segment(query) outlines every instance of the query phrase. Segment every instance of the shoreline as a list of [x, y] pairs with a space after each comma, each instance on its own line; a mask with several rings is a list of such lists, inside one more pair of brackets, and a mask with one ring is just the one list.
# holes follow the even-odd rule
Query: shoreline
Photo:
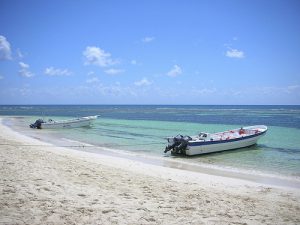
[[[300, 190], [298, 189], [261, 184], [244, 180], [219, 176], [173, 168], [157, 166], [128, 159], [74, 150], [55, 146], [49, 143], [45, 143], [16, 132], [5, 126], [0, 122], [0, 149], [2, 169], [0, 171], [0, 184], [3, 193], [0, 197], [0, 224], [118, 224], [246, 224], [300, 224]], [[21, 145], [33, 145], [27, 147]]]
[[[100, 146], [95, 146], [91, 144], [69, 139], [54, 136], [55, 141], [54, 142], [48, 134], [41, 134], [31, 133], [31, 135], [25, 134], [21, 131], [12, 127], [13, 123], [9, 126], [2, 123], [9, 121], [3, 121], [4, 118], [9, 119], [22, 118], [27, 116], [0, 116], [1, 123], [10, 129], [22, 135], [42, 141], [44, 143], [51, 144], [59, 148], [68, 148], [75, 151], [84, 152], [101, 155], [130, 160], [149, 165], [159, 166], [165, 168], [170, 168], [182, 170], [184, 171], [210, 175], [214, 176], [230, 178], [256, 183], [261, 185], [265, 185], [277, 187], [300, 189], [300, 177], [294, 177], [275, 174], [271, 174], [262, 172], [246, 170], [239, 168], [227, 168], [216, 165], [212, 165], [203, 163], [196, 164], [185, 161], [180, 161], [176, 159], [162, 156], [161, 158], [151, 155], [143, 155], [139, 153], [135, 153], [128, 151], [122, 151]], [[80, 147], [73, 147], [74, 143]]]

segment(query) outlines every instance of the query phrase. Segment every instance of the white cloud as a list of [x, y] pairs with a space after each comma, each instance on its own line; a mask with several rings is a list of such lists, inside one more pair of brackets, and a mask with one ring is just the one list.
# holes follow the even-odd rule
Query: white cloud
[[134, 65], [138, 64], [137, 63], [137, 61], [135, 60], [131, 60], [131, 64]]
[[100, 48], [93, 46], [88, 46], [83, 52], [84, 59], [85, 61], [85, 65], [96, 65], [102, 67], [107, 67], [118, 63], [118, 61], [117, 60], [113, 60], [110, 53], [106, 52]]
[[151, 42], [155, 40], [155, 37], [146, 37], [142, 39], [142, 42], [147, 43]]
[[94, 71], [90, 71], [86, 74], [89, 76], [91, 76], [95, 74]]
[[0, 75], [0, 80], [5, 79], [3, 78], [5, 77]]
[[258, 89], [264, 94], [274, 95], [281, 94], [293, 94], [300, 93], [300, 85], [296, 84], [297, 85], [281, 86], [283, 87], [271, 86], [259, 87]]
[[20, 59], [24, 58], [24, 56], [20, 50], [21, 49], [17, 49], [16, 53], [17, 53], [18, 58]]
[[143, 78], [142, 80], [134, 82], [134, 85], [139, 86], [148, 86], [152, 84], [153, 83], [146, 78]]
[[275, 97], [273, 96], [294, 95], [299, 95], [300, 93], [300, 85], [296, 84], [295, 85], [283, 86], [264, 86], [252, 87], [235, 90], [231, 90], [225, 94], [228, 94], [226, 95], [244, 96], [248, 96], [249, 94], [249, 92], [258, 93], [259, 93], [263, 96], [270, 96]]
[[20, 68], [19, 73], [21, 76], [29, 78], [30, 77], [34, 76], [34, 75], [31, 71], [30, 73], [29, 67], [30, 67], [29, 65], [22, 62], [19, 62], [19, 64]]
[[245, 57], [244, 52], [236, 49], [230, 49], [226, 51], [226, 56], [232, 58], [240, 58], [240, 59]]
[[92, 77], [88, 79], [87, 78], [86, 83], [92, 84], [90, 83], [98, 83], [101, 81], [96, 77]]
[[53, 76], [68, 76], [72, 74], [72, 72], [71, 72], [67, 69], [62, 69], [51, 67], [47, 68], [46, 68], [44, 72], [46, 75]]
[[104, 72], [110, 75], [115, 75], [121, 73], [125, 72], [123, 71], [125, 70], [110, 68], [112, 69], [105, 70]]
[[286, 92], [289, 93], [300, 90], [300, 85], [291, 85], [286, 88]]
[[22, 96], [30, 96], [32, 93], [32, 88], [31, 90], [30, 85], [26, 84], [21, 88], [20, 87], [19, 91]]
[[174, 65], [172, 69], [166, 74], [171, 77], [175, 77], [181, 74], [182, 74], [182, 70], [178, 65]]
[[10, 44], [6, 39], [5, 37], [0, 35], [0, 60], [8, 60], [12, 59], [11, 54]]
[[201, 95], [206, 95], [213, 94], [217, 92], [217, 89], [215, 88], [202, 88], [204, 89], [201, 89], [197, 90], [199, 89], [194, 89], [193, 92], [194, 94]]

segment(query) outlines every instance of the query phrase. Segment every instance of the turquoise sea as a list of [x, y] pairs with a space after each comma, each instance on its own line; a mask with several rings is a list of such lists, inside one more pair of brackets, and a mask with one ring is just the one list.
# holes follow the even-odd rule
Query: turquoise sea
[[[73, 140], [98, 146], [106, 147], [108, 151], [123, 155], [142, 156], [159, 159], [164, 158], [189, 164], [243, 171], [247, 173], [260, 173], [300, 179], [300, 106], [227, 106], [211, 105], [203, 106], [191, 105], [185, 106], [151, 105], [53, 105], [0, 106], [0, 115], [14, 116], [16, 119], [6, 120], [6, 124], [18, 130], [34, 137], [49, 140], [58, 145], [79, 145]], [[267, 135], [260, 139], [257, 145], [243, 149], [192, 157], [176, 157], [162, 154], [166, 144], [165, 137], [172, 136], [179, 134], [186, 135], [195, 135], [202, 131], [215, 132], [251, 125], [262, 125], [267, 125], [269, 129]], [[40, 118], [60, 119], [84, 116], [101, 115], [90, 127], [61, 130], [37, 130], [29, 129], [29, 124]], [[91, 147], [92, 152], [103, 151]]]

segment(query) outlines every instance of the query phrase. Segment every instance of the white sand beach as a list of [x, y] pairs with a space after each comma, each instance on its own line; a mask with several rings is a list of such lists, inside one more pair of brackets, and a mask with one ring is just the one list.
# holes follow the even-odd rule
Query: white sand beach
[[0, 224], [169, 224], [291, 224], [300, 224], [300, 190], [295, 188], [279, 187], [232, 178], [218, 176], [147, 164], [127, 159], [57, 147], [23, 135], [12, 130], [1, 123], [0, 128]]

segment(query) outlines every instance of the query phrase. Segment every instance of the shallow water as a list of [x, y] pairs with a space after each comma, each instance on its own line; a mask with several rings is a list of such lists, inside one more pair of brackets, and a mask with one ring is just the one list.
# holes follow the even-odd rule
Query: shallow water
[[136, 154], [157, 157], [164, 157], [163, 151], [166, 143], [163, 138], [179, 134], [188, 135], [195, 135], [201, 131], [214, 132], [233, 129], [242, 126], [261, 124], [267, 125], [269, 129], [267, 135], [260, 139], [257, 145], [238, 150], [224, 152], [191, 157], [168, 157], [174, 160], [191, 164], [202, 164], [220, 167], [233, 170], [237, 169], [255, 173], [264, 173], [295, 177], [300, 177], [300, 106], [294, 106], [0, 106], [0, 114], [11, 115], [31, 115], [20, 122], [21, 127], [35, 121], [41, 114], [44, 118], [61, 119], [71, 117], [91, 115], [102, 115], [88, 128], [80, 128], [64, 130], [41, 131], [33, 130], [27, 131], [47, 135], [53, 135], [62, 139], [70, 139], [95, 145], [102, 146], [122, 152], [130, 152]]

